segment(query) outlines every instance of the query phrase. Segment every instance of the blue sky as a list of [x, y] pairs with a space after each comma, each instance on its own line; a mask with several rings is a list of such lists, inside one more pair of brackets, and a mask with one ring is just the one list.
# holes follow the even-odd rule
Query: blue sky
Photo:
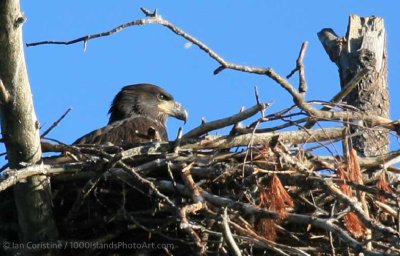
[[[158, 8], [159, 14], [205, 43], [227, 60], [246, 65], [272, 67], [282, 75], [286, 75], [293, 69], [302, 41], [310, 41], [305, 61], [306, 73], [309, 88], [307, 99], [329, 100], [339, 89], [339, 84], [337, 68], [328, 58], [316, 35], [322, 28], [331, 27], [340, 35], [345, 35], [349, 15], [356, 14], [363, 16], [376, 15], [384, 18], [388, 35], [389, 75], [391, 102], [391, 117], [399, 120], [400, 109], [398, 100], [400, 75], [400, 25], [398, 14], [400, 3], [396, 1], [359, 1], [355, 0], [341, 1], [291, 1], [287, 0], [273, 1], [230, 1], [226, 0], [212, 1], [132, 1], [124, 0], [116, 1], [40, 0], [32, 1], [22, 0], [21, 4], [27, 20], [24, 26], [24, 42], [33, 42], [47, 40], [70, 40], [85, 35], [106, 31], [120, 24], [144, 17], [139, 7]], [[195, 46], [185, 48], [186, 41], [160, 25], [148, 25], [141, 27], [132, 27], [112, 36], [89, 41], [86, 52], [81, 43], [69, 46], [47, 45], [25, 48], [28, 70], [37, 114], [44, 131], [69, 108], [74, 110], [47, 136], [70, 144], [77, 138], [106, 124], [108, 119], [107, 112], [113, 96], [125, 85], [146, 82], [162, 86], [189, 110], [189, 120], [183, 130], [188, 131], [200, 124], [202, 116], [209, 121], [235, 114], [242, 106], [249, 107], [255, 105], [254, 86], [258, 87], [261, 100], [274, 102], [268, 113], [276, 112], [293, 104], [290, 96], [274, 82], [266, 77], [225, 70], [216, 77], [212, 72], [219, 65]], [[183, 123], [172, 119], [169, 123], [169, 137], [175, 139], [177, 129]], [[297, 76], [290, 80], [297, 85]]]

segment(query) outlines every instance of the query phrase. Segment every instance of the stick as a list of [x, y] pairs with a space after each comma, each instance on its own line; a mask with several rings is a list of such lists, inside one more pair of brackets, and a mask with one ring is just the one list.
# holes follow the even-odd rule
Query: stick
[[72, 109], [73, 108], [68, 108], [63, 115], [50, 126], [41, 136], [41, 138], [43, 138], [53, 129], [61, 122]]

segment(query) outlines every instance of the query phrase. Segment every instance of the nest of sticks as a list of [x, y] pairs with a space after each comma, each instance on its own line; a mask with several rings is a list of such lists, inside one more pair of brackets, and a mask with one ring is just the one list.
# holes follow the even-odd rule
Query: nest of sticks
[[[268, 120], [284, 120], [286, 115], [292, 115], [293, 109], [265, 116], [264, 111], [268, 104], [259, 104], [228, 118], [206, 123], [171, 142], [146, 144], [127, 149], [111, 146], [78, 145], [72, 146], [42, 142], [42, 147], [45, 151], [62, 152], [62, 155], [45, 159], [45, 165], [31, 166], [17, 173], [10, 170], [6, 172], [2, 185], [2, 206], [13, 210], [12, 197], [7, 196], [7, 189], [21, 179], [40, 173], [48, 175], [51, 179], [54, 213], [61, 240], [67, 245], [63, 255], [122, 255], [325, 255], [356, 254], [362, 252], [366, 255], [400, 254], [398, 231], [398, 202], [395, 190], [398, 182], [390, 174], [398, 171], [395, 167], [381, 165], [397, 157], [398, 152], [393, 152], [373, 158], [360, 158], [350, 146], [344, 154], [321, 154], [316, 152], [334, 152], [339, 143], [348, 141], [345, 127], [306, 130], [278, 131], [280, 127], [260, 128]], [[12, 220], [2, 228], [9, 240], [17, 239], [15, 211], [1, 212], [2, 218]], [[207, 135], [211, 131], [229, 125], [233, 125], [230, 135]], [[241, 121], [260, 112], [263, 116], [245, 127]]]

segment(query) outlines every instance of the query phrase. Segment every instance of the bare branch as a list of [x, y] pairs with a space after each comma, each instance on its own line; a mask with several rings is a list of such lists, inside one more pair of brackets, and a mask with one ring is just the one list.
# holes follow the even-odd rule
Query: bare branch
[[[360, 82], [370, 71], [371, 70], [366, 68], [362, 70], [358, 73], [344, 86], [342, 90], [333, 97], [330, 102], [333, 103], [337, 103], [339, 102], [349, 94]], [[304, 126], [305, 128], [310, 129], [317, 122], [313, 121], [308, 121]], [[323, 107], [321, 110], [323, 111], [330, 110], [330, 107]]]
[[31, 177], [37, 175], [46, 175], [49, 170], [50, 170], [51, 166], [39, 165], [32, 165], [20, 171], [9, 172], [8, 178], [4, 180], [0, 183], [0, 191], [2, 191], [8, 188], [29, 177]]
[[252, 140], [254, 145], [263, 145], [268, 144], [274, 138], [279, 136], [280, 140], [284, 143], [300, 144], [308, 142], [309, 143], [319, 141], [334, 140], [343, 137], [344, 128], [340, 127], [338, 128], [317, 129], [308, 131], [298, 131], [262, 133], [247, 134], [232, 136], [209, 135], [202, 139], [198, 142], [182, 145], [181, 149], [191, 149], [195, 150], [198, 149], [225, 148], [229, 148], [243, 146], [248, 146]]
[[226, 206], [223, 211], [222, 220], [223, 232], [225, 240], [232, 253], [237, 256], [241, 256], [242, 254], [232, 235], [232, 233], [229, 227], [228, 221], [229, 222], [227, 211], [227, 210]]
[[271, 103], [267, 103], [265, 104], [258, 104], [252, 107], [237, 114], [223, 119], [215, 120], [216, 121], [202, 123], [201, 125], [186, 133], [182, 138], [185, 139], [196, 137], [197, 137], [206, 133], [210, 131], [225, 127], [229, 125], [232, 125], [248, 118], [254, 115], [260, 111], [265, 110], [270, 104]]
[[290, 74], [285, 77], [288, 79], [297, 71], [299, 72], [299, 92], [304, 94], [307, 90], [307, 83], [305, 77], [305, 71], [303, 61], [304, 61], [305, 53], [307, 49], [308, 45], [308, 43], [307, 41], [302, 44], [300, 52], [298, 58], [296, 62], [296, 68], [290, 72]]
[[47, 134], [51, 132], [51, 130], [55, 128], [66, 116], [72, 109], [73, 108], [68, 108], [64, 114], [49, 127], [41, 136], [41, 138], [45, 137]]

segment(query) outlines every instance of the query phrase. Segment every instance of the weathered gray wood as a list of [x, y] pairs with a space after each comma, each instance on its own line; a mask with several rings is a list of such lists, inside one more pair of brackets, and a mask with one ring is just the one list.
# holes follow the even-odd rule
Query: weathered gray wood
[[[22, 33], [22, 25], [24, 21], [24, 17], [20, 10], [20, 5], [18, 0], [2, 0], [0, 3], [0, 82], [0, 98], [1, 102], [0, 107], [2, 134], [5, 144], [10, 168], [19, 169], [27, 165], [32, 164], [40, 163], [41, 159], [41, 152], [39, 130], [39, 124], [35, 114], [29, 82], [27, 73], [23, 48]], [[48, 179], [44, 176], [39, 175], [27, 179], [26, 182], [21, 183], [14, 186], [14, 195], [18, 213], [18, 218], [23, 241], [45, 241], [56, 238], [57, 232], [52, 215], [51, 200]]]
[[[324, 29], [318, 33], [319, 38], [330, 58], [338, 66], [339, 70], [340, 80], [342, 88], [358, 73], [366, 69], [370, 70], [361, 80], [356, 87], [344, 100], [347, 103], [356, 107], [362, 112], [387, 118], [389, 117], [389, 102], [387, 78], [386, 32], [383, 19], [379, 17], [360, 17], [353, 14], [349, 20], [348, 30], [345, 37], [339, 38], [332, 29]], [[388, 151], [388, 134], [383, 130], [360, 128], [360, 126], [354, 126], [353, 129], [363, 129], [361, 136], [354, 136], [352, 140], [353, 146], [361, 156], [372, 157], [384, 153]], [[361, 120], [358, 125], [364, 125]]]

